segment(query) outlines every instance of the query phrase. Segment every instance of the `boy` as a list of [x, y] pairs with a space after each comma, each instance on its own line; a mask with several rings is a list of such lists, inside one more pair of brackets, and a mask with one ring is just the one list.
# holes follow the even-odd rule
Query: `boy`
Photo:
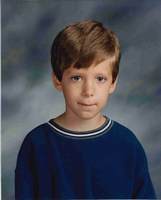
[[112, 31], [106, 28], [99, 22], [87, 20], [70, 25], [60, 32], [54, 40], [51, 50], [51, 60], [53, 71], [52, 79], [57, 90], [63, 92], [65, 100], [66, 108], [64, 113], [48, 122], [41, 125], [34, 129], [26, 136], [19, 152], [15, 174], [15, 193], [16, 199], [74, 199], [121, 198], [125, 199], [138, 198], [155, 198], [154, 191], [148, 170], [147, 160], [143, 148], [133, 133], [128, 129], [122, 125], [101, 114], [101, 111], [106, 104], [108, 100], [109, 95], [113, 93], [116, 87], [119, 68], [120, 52], [120, 47], [118, 39]]

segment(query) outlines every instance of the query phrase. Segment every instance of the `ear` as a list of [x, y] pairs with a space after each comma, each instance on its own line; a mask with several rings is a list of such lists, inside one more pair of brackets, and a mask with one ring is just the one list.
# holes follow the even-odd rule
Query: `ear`
[[110, 89], [109, 92], [111, 94], [115, 91], [118, 80], [118, 76], [115, 81], [116, 82], [111, 83]]
[[53, 84], [58, 91], [62, 91], [62, 85], [61, 80], [60, 82], [53, 71], [52, 74], [52, 80]]

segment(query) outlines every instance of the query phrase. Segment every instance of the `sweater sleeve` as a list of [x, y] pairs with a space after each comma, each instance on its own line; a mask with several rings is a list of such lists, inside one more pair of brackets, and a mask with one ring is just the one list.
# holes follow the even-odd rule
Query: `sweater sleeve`
[[136, 147], [136, 163], [134, 177], [134, 183], [133, 198], [140, 199], [156, 199], [156, 197], [153, 186], [149, 172], [148, 168], [148, 164], [145, 152], [141, 144], [140, 145], [139, 141]]
[[33, 155], [32, 149], [32, 145], [30, 137], [27, 136], [24, 140], [21, 146], [17, 159], [17, 163], [15, 171], [15, 199], [18, 200], [30, 199], [30, 200], [34, 199], [34, 180], [33, 175], [34, 171], [32, 159], [32, 153]]

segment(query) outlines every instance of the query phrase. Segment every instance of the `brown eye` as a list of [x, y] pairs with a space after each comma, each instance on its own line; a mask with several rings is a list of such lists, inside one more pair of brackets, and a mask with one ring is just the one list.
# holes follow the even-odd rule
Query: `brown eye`
[[98, 76], [95, 78], [99, 81], [97, 82], [105, 82], [107, 80], [106, 77], [100, 76]]
[[71, 80], [76, 81], [80, 81], [81, 79], [81, 77], [79, 76], [73, 76], [72, 75]]

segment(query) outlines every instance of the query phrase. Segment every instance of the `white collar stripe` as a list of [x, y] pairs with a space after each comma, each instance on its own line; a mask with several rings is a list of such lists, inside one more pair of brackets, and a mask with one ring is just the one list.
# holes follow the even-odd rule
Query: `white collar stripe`
[[112, 122], [112, 121], [110, 118], [109, 121], [106, 126], [102, 129], [95, 132], [85, 134], [81, 134], [69, 133], [58, 128], [54, 126], [54, 125], [49, 122], [47, 122], [49, 125], [57, 131], [63, 134], [70, 136], [83, 137], [94, 136], [103, 132], [110, 127], [110, 126]]

